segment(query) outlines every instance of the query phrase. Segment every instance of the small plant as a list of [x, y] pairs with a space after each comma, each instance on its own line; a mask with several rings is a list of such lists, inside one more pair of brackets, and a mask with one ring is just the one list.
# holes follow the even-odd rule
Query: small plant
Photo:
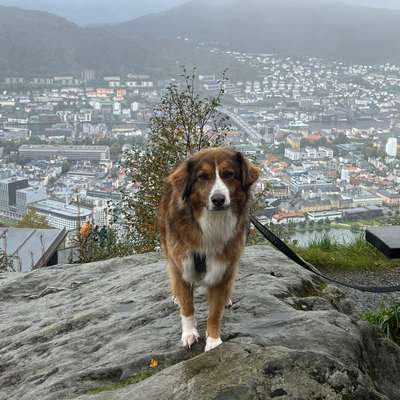
[[14, 266], [13, 259], [6, 254], [3, 250], [0, 250], [0, 273], [3, 272], [15, 271]]
[[384, 336], [394, 341], [400, 345], [400, 301], [391, 305], [386, 305], [382, 303], [378, 310], [365, 312], [361, 317], [363, 319], [378, 327]]
[[49, 229], [50, 227], [49, 225], [46, 217], [37, 213], [34, 209], [30, 208], [29, 208], [27, 212], [23, 217], [18, 223], [16, 226], [19, 228], [45, 229]]
[[114, 228], [109, 227], [108, 229], [104, 228], [98, 232], [91, 230], [88, 236], [78, 235], [76, 242], [80, 250], [80, 263], [86, 263], [108, 259], [112, 258], [123, 257], [133, 254], [134, 250], [132, 243], [124, 238], [120, 238], [117, 232]]
[[337, 246], [338, 244], [336, 240], [331, 237], [328, 233], [324, 233], [321, 238], [314, 238], [311, 242], [308, 247], [311, 248], [317, 248], [325, 250], [331, 250], [338, 247]]

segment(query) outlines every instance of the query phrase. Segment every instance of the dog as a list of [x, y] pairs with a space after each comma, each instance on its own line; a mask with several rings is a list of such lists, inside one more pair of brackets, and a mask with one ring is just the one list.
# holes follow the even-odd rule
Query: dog
[[161, 200], [158, 213], [158, 224], [160, 233], [161, 247], [167, 259], [172, 292], [180, 307], [182, 330], [181, 339], [183, 346], [190, 348], [199, 338], [194, 312], [193, 291], [194, 285], [206, 286], [208, 291], [208, 314], [205, 352], [221, 345], [221, 321], [225, 306], [229, 302], [235, 276], [238, 270], [240, 256], [244, 248], [247, 236], [252, 188], [259, 176], [260, 170], [239, 152], [228, 148], [208, 148], [196, 153], [180, 164], [167, 178], [165, 192]]

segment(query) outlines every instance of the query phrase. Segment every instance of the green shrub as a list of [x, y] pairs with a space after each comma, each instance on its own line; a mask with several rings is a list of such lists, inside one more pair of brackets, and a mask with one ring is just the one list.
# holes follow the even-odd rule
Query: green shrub
[[361, 318], [369, 322], [374, 325], [378, 326], [383, 335], [399, 344], [400, 344], [400, 303], [398, 302], [391, 305], [382, 304], [378, 310], [365, 312]]
[[93, 262], [113, 258], [128, 256], [135, 253], [133, 244], [127, 240], [119, 238], [115, 229], [109, 228], [108, 227], [106, 237], [102, 238], [96, 237], [91, 233], [87, 239], [83, 238], [82, 237], [79, 243], [80, 253], [80, 263], [86, 263]]

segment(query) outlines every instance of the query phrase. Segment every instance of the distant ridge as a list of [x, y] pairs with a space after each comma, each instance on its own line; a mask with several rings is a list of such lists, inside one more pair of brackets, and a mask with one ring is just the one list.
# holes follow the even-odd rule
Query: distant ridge
[[194, 1], [161, 13], [149, 15], [121, 24], [83, 28], [63, 18], [43, 12], [0, 6], [0, 76], [22, 76], [57, 74], [76, 74], [85, 69], [94, 69], [101, 73], [123, 73], [127, 71], [149, 72], [159, 77], [167, 77], [178, 70], [180, 65], [198, 65], [204, 73], [221, 71], [227, 67], [233, 70], [244, 70], [233, 59], [214, 55], [196, 46], [201, 42], [212, 43], [222, 48], [247, 52], [268, 52], [301, 57], [322, 57], [357, 63], [400, 63], [400, 12], [354, 6], [327, 1], [306, 0], [220, 0], [216, 2]]
[[61, 16], [73, 22], [83, 26], [88, 25], [111, 23], [116, 23], [138, 17], [153, 12], [158, 12], [176, 6], [185, 2], [185, 0], [111, 0], [62, 0], [0, 0], [0, 5], [18, 7], [29, 10], [33, 9], [47, 12]]
[[83, 28], [62, 18], [46, 12], [23, 10], [18, 8], [0, 6], [0, 78], [7, 76], [37, 76], [61, 74], [78, 74], [85, 69], [93, 69], [103, 74], [120, 73], [136, 71], [150, 73], [157, 77], [166, 78], [179, 71], [180, 65], [197, 65], [203, 68], [205, 72], [214, 71], [223, 71], [227, 64], [223, 57], [214, 57], [211, 61], [206, 51], [193, 48], [190, 44], [167, 39], [158, 38], [148, 34], [138, 35], [134, 38], [121, 36], [107, 27]]
[[140, 46], [133, 40], [117, 40], [105, 31], [93, 29], [92, 30], [84, 29], [60, 17], [44, 12], [23, 10], [17, 8], [0, 6], [0, 70], [3, 75], [12, 74], [21, 74], [25, 75], [50, 73], [57, 74], [79, 71], [83, 68], [96, 68], [100, 65], [102, 70], [112, 70], [120, 65], [135, 65], [136, 57], [154, 63], [157, 59], [152, 57], [151, 52]]
[[251, 52], [274, 52], [292, 55], [334, 58], [352, 62], [369, 63], [400, 62], [400, 12], [396, 11], [348, 5], [343, 2], [326, 0], [246, 0], [229, 0], [215, 5], [209, 2], [193, 1], [165, 12], [146, 16], [115, 26], [114, 31], [121, 35], [133, 37], [149, 33], [166, 38], [187, 37], [195, 41], [216, 41], [227, 48]]

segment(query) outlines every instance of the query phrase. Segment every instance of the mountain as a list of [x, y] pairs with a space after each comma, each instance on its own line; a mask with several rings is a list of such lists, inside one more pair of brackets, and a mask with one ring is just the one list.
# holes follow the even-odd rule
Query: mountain
[[127, 36], [123, 37], [110, 29], [102, 28], [83, 28], [60, 17], [44, 12], [23, 10], [17, 8], [0, 6], [0, 78], [6, 76], [36, 76], [62, 74], [78, 74], [85, 69], [93, 69], [103, 74], [116, 74], [135, 71], [142, 73], [150, 73], [156, 77], [165, 78], [177, 73], [183, 64], [189, 68], [195, 65], [200, 67], [203, 73], [222, 71], [229, 65], [234, 70], [242, 71], [247, 68], [239, 67], [229, 58], [221, 56], [212, 56], [205, 50], [194, 48], [191, 43], [183, 42], [155, 36], [151, 34], [136, 34], [134, 38]]
[[229, 67], [230, 77], [250, 78], [248, 74], [254, 74], [254, 70], [226, 56], [217, 55], [197, 46], [200, 42], [216, 43], [219, 47], [247, 52], [271, 52], [301, 57], [323, 57], [359, 63], [400, 62], [400, 11], [392, 11], [334, 3], [329, 0], [212, 0], [196, 0], [157, 14], [150, 14], [124, 23], [85, 28], [50, 13], [0, 6], [0, 76], [78, 74], [85, 69], [94, 69], [100, 73], [113, 74], [136, 71], [150, 73], [157, 77], [165, 78], [177, 73], [181, 64], [190, 67], [196, 64], [204, 74], [221, 71]]
[[400, 11], [354, 6], [343, 3], [317, 0], [231, 0], [215, 4], [208, 1], [193, 1], [162, 13], [145, 16], [113, 27], [114, 32], [122, 36], [134, 38], [138, 35], [156, 35], [161, 38], [173, 39], [179, 37], [184, 37], [196, 42], [217, 42], [222, 47], [249, 52], [273, 52], [290, 55], [323, 57], [363, 63], [400, 62]]
[[82, 25], [95, 24], [114, 23], [124, 21], [142, 16], [150, 13], [159, 12], [183, 3], [187, 0], [148, 0], [144, 1], [140, 0], [114, 0], [111, 2], [107, 0], [0, 0], [0, 4], [6, 6], [13, 6], [25, 9], [43, 11], [59, 15], [71, 21]]
[[93, 68], [105, 71], [112, 71], [122, 66], [133, 68], [144, 63], [157, 63], [160, 58], [133, 39], [123, 39], [115, 38], [107, 32], [95, 29], [84, 29], [60, 17], [43, 12], [23, 10], [11, 7], [0, 7], [0, 70], [3, 75], [9, 74], [14, 75], [19, 74], [24, 75], [52, 73], [56, 74], [78, 72], [85, 68]]

